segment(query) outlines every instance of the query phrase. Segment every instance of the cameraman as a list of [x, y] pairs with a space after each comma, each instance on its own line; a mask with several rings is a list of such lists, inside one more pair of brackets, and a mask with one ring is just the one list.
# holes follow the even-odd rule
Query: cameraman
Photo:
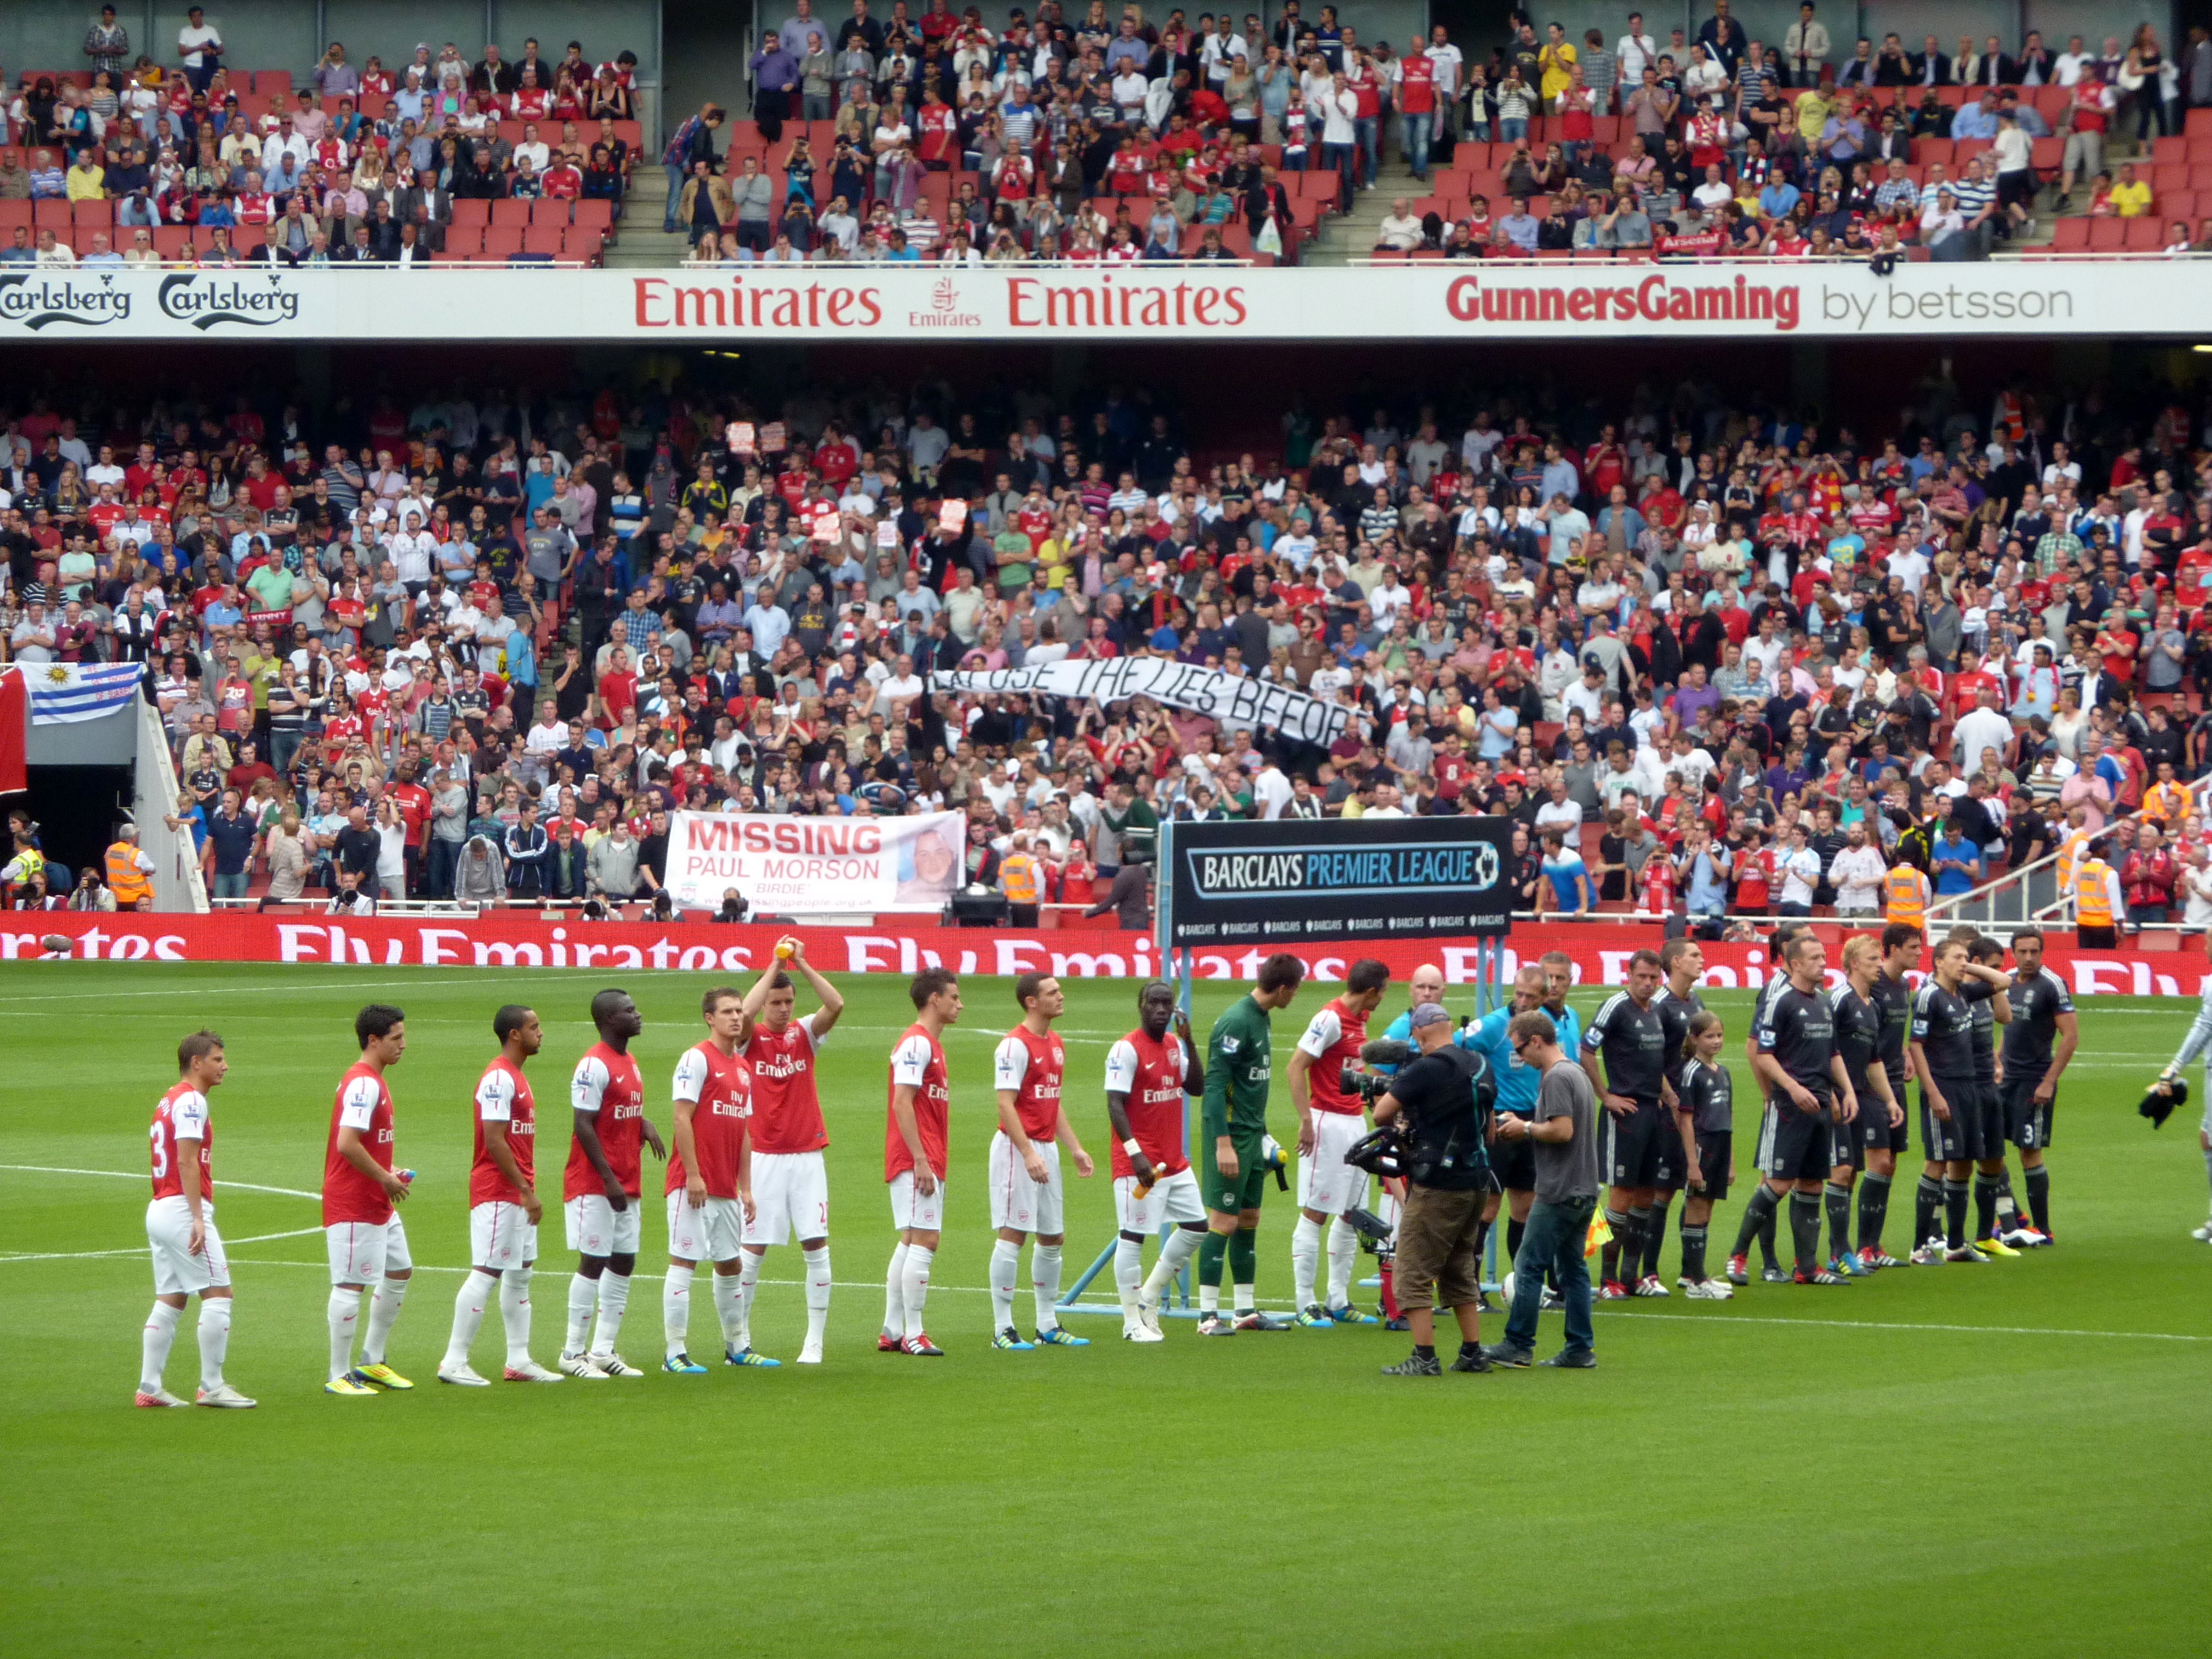
[[1398, 1123], [1407, 1188], [1399, 1220], [1394, 1275], [1396, 1294], [1415, 1342], [1412, 1356], [1382, 1374], [1395, 1376], [1441, 1376], [1434, 1346], [1434, 1305], [1440, 1297], [1457, 1318], [1463, 1339], [1452, 1370], [1476, 1372], [1491, 1370], [1479, 1341], [1480, 1282], [1476, 1246], [1489, 1176], [1485, 1117], [1490, 1085], [1488, 1067], [1481, 1057], [1453, 1044], [1454, 1021], [1440, 1003], [1415, 1007], [1409, 1025], [1420, 1054], [1399, 1068], [1373, 1114], [1378, 1128]]

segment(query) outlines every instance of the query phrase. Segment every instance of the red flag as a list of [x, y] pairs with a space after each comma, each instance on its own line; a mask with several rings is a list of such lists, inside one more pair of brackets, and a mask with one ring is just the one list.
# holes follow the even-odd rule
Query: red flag
[[28, 692], [21, 669], [15, 668], [0, 674], [0, 793], [24, 791], [27, 787], [26, 763], [28, 716]]

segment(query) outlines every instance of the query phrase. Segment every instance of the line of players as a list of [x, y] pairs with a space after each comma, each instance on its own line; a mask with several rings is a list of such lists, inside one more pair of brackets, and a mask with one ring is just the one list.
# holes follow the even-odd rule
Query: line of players
[[[1947, 939], [1917, 993], [1906, 987], [1923, 941], [1907, 927], [1848, 942], [1843, 984], [1825, 989], [1825, 953], [1811, 931], [1785, 923], [1746, 1054], [1767, 1091], [1753, 1192], [1723, 1280], [1705, 1272], [1707, 1222], [1735, 1176], [1731, 1095], [1720, 1022], [1696, 994], [1704, 961], [1692, 940], [1641, 953], [1584, 1032], [1565, 1000], [1573, 963], [1561, 952], [1520, 971], [1511, 1000], [1457, 1038], [1490, 1060], [1503, 1113], [1528, 1108], [1537, 1080], [1505, 1040], [1511, 1015], [1540, 1006], [1589, 1072], [1606, 1110], [1604, 1297], [1668, 1295], [1657, 1267], [1672, 1194], [1685, 1191], [1680, 1285], [1695, 1298], [1726, 1299], [1759, 1242], [1769, 1279], [1831, 1285], [1890, 1265], [1881, 1240], [1904, 1130], [1905, 1077], [1919, 1080], [1925, 1163], [1917, 1193], [1914, 1262], [1981, 1261], [2050, 1241], [2047, 1146], [2057, 1085], [2079, 1037], [2070, 1001], [2033, 929], [2013, 936], [2016, 972], [2008, 979], [1995, 940]], [[673, 1157], [644, 1112], [642, 1080], [629, 1048], [643, 1022], [626, 992], [603, 990], [591, 1003], [599, 1038], [572, 1075], [572, 1144], [562, 1181], [566, 1240], [577, 1256], [557, 1371], [532, 1358], [530, 1285], [537, 1256], [536, 1113], [525, 1069], [543, 1042], [535, 1012], [509, 1005], [493, 1021], [501, 1048], [474, 1091], [470, 1254], [440, 1380], [482, 1387], [468, 1354], [495, 1294], [506, 1333], [505, 1380], [536, 1382], [640, 1376], [616, 1350], [639, 1248], [643, 1145], [665, 1159], [670, 1267], [663, 1282], [664, 1370], [703, 1375], [689, 1354], [690, 1295], [698, 1263], [708, 1261], [726, 1364], [775, 1367], [750, 1343], [750, 1315], [765, 1250], [799, 1239], [808, 1323], [799, 1363], [820, 1364], [831, 1285], [823, 1127], [813, 1064], [844, 1003], [791, 939], [748, 993], [718, 987], [702, 1000], [708, 1036], [680, 1058], [672, 1087]], [[1293, 1000], [1304, 965], [1281, 954], [1215, 1024], [1203, 1063], [1167, 984], [1141, 988], [1139, 1025], [1109, 1052], [1105, 1079], [1118, 1225], [1115, 1270], [1127, 1340], [1160, 1341], [1159, 1297], [1195, 1254], [1203, 1335], [1285, 1328], [1256, 1308], [1254, 1286], [1272, 1071], [1268, 1016]], [[403, 1011], [372, 1004], [356, 1018], [362, 1055], [336, 1091], [322, 1198], [331, 1273], [329, 1394], [354, 1398], [412, 1386], [386, 1358], [412, 1273], [386, 1071], [406, 1050]], [[1034, 973], [1015, 984], [1023, 1018], [994, 1056], [1000, 1121], [989, 1152], [994, 1346], [1087, 1346], [1058, 1324], [1064, 1146], [1082, 1177], [1093, 1169], [1062, 1108], [1061, 988]], [[161, 1377], [189, 1294], [201, 1295], [199, 1404], [251, 1407], [222, 1377], [233, 1297], [214, 1207], [209, 1095], [228, 1069], [221, 1039], [203, 1030], [179, 1045], [179, 1079], [155, 1109], [148, 1220], [157, 1296], [144, 1330], [138, 1405], [181, 1406]], [[1297, 1325], [1374, 1323], [1349, 1302], [1358, 1241], [1346, 1212], [1366, 1201], [1367, 1176], [1344, 1159], [1365, 1127], [1361, 1102], [1341, 1086], [1389, 981], [1382, 963], [1363, 960], [1305, 1029], [1288, 1072], [1298, 1126], [1299, 1212], [1291, 1245]], [[957, 976], [932, 968], [909, 985], [917, 1015], [890, 1056], [884, 1169], [896, 1232], [878, 1350], [938, 1357], [924, 1324], [930, 1267], [941, 1237], [951, 1097], [942, 1037], [963, 1009]], [[1506, 1213], [1508, 1253], [1516, 1253], [1535, 1185], [1524, 1143], [1500, 1142], [1486, 1227]], [[1012, 1317], [1020, 1247], [1030, 1240], [1036, 1343], [1020, 1338]], [[1203, 1097], [1202, 1180], [1184, 1153], [1186, 1097]], [[2020, 1148], [2033, 1224], [2019, 1217], [2002, 1158], [2007, 1139]], [[1442, 972], [1421, 967], [1409, 984], [1410, 1008], [1443, 997]], [[1773, 1260], [1775, 1217], [1789, 1205], [1796, 1270]], [[805, 978], [821, 1006], [799, 1019], [793, 974]], [[1174, 1225], [1147, 1276], [1143, 1241]], [[1316, 1289], [1327, 1223], [1327, 1300]], [[1832, 1246], [1823, 1267], [1818, 1236], [1825, 1206]], [[1399, 1325], [1386, 1264], [1383, 1311]], [[1978, 1224], [1964, 1233], [1970, 1177]], [[1224, 1268], [1235, 1301], [1218, 1307]], [[1849, 1237], [1855, 1182], [1859, 1239]]]

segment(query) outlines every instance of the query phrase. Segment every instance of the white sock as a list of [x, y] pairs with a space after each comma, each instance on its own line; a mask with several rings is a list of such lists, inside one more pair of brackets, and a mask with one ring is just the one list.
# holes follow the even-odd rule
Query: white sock
[[448, 1370], [465, 1366], [468, 1363], [471, 1347], [477, 1334], [493, 1294], [494, 1282], [492, 1276], [473, 1270], [465, 1274], [456, 1297], [453, 1323], [443, 1364]]
[[142, 1339], [142, 1372], [139, 1387], [142, 1392], [155, 1392], [162, 1386], [162, 1376], [182, 1316], [182, 1309], [156, 1300], [143, 1328]]
[[1143, 1294], [1156, 1299], [1195, 1253], [1205, 1236], [1203, 1231], [1178, 1227], [1170, 1233], [1143, 1286]]
[[587, 1346], [592, 1320], [599, 1293], [598, 1281], [579, 1272], [572, 1275], [568, 1293], [567, 1332], [562, 1354], [571, 1357], [583, 1354]]
[[1013, 1324], [1012, 1305], [1018, 1277], [1018, 1245], [1000, 1237], [994, 1241], [988, 1272], [989, 1292], [992, 1306], [992, 1330], [994, 1336]]
[[890, 1258], [886, 1277], [886, 1303], [883, 1329], [886, 1334], [896, 1336], [902, 1335], [904, 1328], [904, 1268], [909, 1246], [902, 1242], [896, 1247]]
[[371, 1293], [369, 1312], [361, 1354], [364, 1366], [384, 1364], [388, 1340], [405, 1298], [410, 1279], [394, 1279], [387, 1278], [381, 1279]]
[[209, 1391], [223, 1385], [223, 1368], [232, 1324], [234, 1298], [230, 1297], [203, 1297], [197, 1331], [202, 1361], [201, 1388]]
[[362, 1292], [357, 1289], [333, 1287], [327, 1304], [326, 1316], [331, 1344], [330, 1380], [336, 1381], [344, 1376], [351, 1368], [354, 1338], [358, 1320]]
[[1358, 1255], [1358, 1240], [1357, 1231], [1346, 1218], [1339, 1215], [1330, 1224], [1327, 1246], [1328, 1265], [1327, 1306], [1339, 1308], [1347, 1305]]
[[1322, 1243], [1321, 1225], [1301, 1212], [1293, 1227], [1291, 1247], [1295, 1306], [1301, 1311], [1316, 1303], [1316, 1286]]
[[629, 1276], [615, 1273], [611, 1268], [600, 1277], [597, 1325], [594, 1332], [592, 1352], [600, 1356], [613, 1353], [626, 1306], [630, 1281]]
[[739, 1347], [750, 1347], [750, 1321], [755, 1301], [764, 1257], [740, 1249], [739, 1254], [740, 1271], [737, 1278], [739, 1292]]
[[1219, 1301], [1219, 1286], [1201, 1284], [1199, 1287], [1200, 1310], [1201, 1316], [1211, 1316], [1218, 1312]]
[[802, 1254], [805, 1273], [805, 1298], [807, 1315], [806, 1343], [817, 1346], [823, 1336], [832, 1285], [832, 1276], [830, 1249], [826, 1243]]
[[738, 1275], [717, 1273], [712, 1274], [712, 1295], [726, 1351], [740, 1351], [744, 1346], [745, 1324], [741, 1282]]
[[672, 1358], [687, 1352], [690, 1293], [695, 1271], [693, 1267], [671, 1263], [665, 1276], [662, 1297], [665, 1353]]
[[1115, 1280], [1120, 1301], [1126, 1317], [1133, 1317], [1137, 1309], [1143, 1280], [1142, 1244], [1137, 1241], [1117, 1237], [1115, 1262]]
[[1036, 1327], [1041, 1333], [1058, 1327], [1056, 1307], [1062, 1271], [1062, 1246], [1034, 1245], [1031, 1258], [1031, 1278], [1036, 1311]]
[[507, 1269], [501, 1276], [499, 1297], [506, 1341], [506, 1363], [510, 1368], [528, 1363], [532, 1319], [529, 1288], [534, 1275], [531, 1266]]
[[1251, 1284], [1239, 1283], [1233, 1285], [1234, 1310], [1237, 1315], [1241, 1316], [1253, 1312], [1255, 1305], [1255, 1286]]
[[911, 1244], [907, 1247], [903, 1273], [902, 1299], [905, 1334], [910, 1338], [925, 1334], [924, 1316], [929, 1282], [929, 1267], [933, 1257], [933, 1248]]

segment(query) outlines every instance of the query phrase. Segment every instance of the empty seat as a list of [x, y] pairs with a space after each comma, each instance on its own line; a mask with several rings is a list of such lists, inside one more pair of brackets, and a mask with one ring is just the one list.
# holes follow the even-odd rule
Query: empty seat
[[525, 232], [523, 228], [508, 225], [495, 225], [487, 228], [483, 235], [483, 250], [487, 258], [508, 258], [523, 251]]
[[2128, 222], [2120, 218], [2108, 216], [2091, 219], [2087, 247], [2090, 252], [2118, 252], [2124, 246]]
[[489, 223], [495, 227], [525, 228], [532, 222], [533, 203], [531, 199], [501, 198], [490, 203]]
[[479, 228], [489, 222], [491, 203], [486, 200], [473, 198], [456, 198], [453, 204], [453, 216], [455, 226], [466, 225]]
[[562, 251], [563, 228], [554, 222], [540, 223], [533, 222], [523, 232], [522, 250], [528, 253], [558, 256]]

